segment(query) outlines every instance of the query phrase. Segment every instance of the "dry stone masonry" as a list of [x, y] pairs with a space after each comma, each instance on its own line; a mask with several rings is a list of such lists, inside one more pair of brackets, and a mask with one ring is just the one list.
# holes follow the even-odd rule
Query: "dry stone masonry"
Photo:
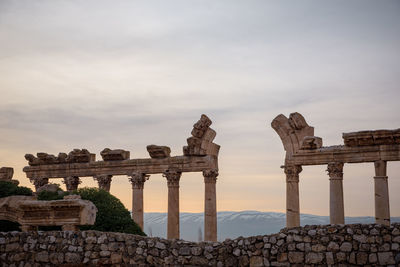
[[132, 216], [135, 222], [143, 228], [143, 194], [144, 184], [151, 174], [163, 174], [167, 181], [168, 189], [168, 238], [179, 238], [179, 181], [183, 172], [202, 172], [205, 180], [205, 240], [216, 241], [217, 234], [216, 221], [216, 178], [218, 174], [218, 155], [220, 146], [212, 142], [217, 134], [210, 126], [213, 122], [205, 115], [201, 115], [200, 120], [194, 124], [191, 136], [187, 140], [188, 145], [183, 147], [183, 156], [170, 156], [171, 150], [168, 146], [147, 145], [150, 158], [142, 159], [130, 159], [130, 152], [122, 149], [114, 149], [106, 148], [100, 153], [103, 161], [96, 161], [95, 154], [90, 153], [87, 149], [75, 149], [69, 153], [60, 153], [56, 156], [41, 152], [37, 153], [36, 157], [30, 153], [25, 155], [29, 165], [23, 169], [29, 179], [35, 186], [36, 190], [45, 185], [53, 178], [63, 178], [68, 191], [76, 190], [81, 182], [81, 177], [91, 177], [97, 181], [100, 188], [109, 191], [113, 176], [118, 175], [127, 175], [132, 185]]
[[343, 175], [343, 167], [345, 163], [356, 163], [373, 162], [375, 167], [374, 187], [375, 189], [375, 213], [376, 223], [390, 225], [390, 216], [388, 186], [388, 179], [386, 169], [387, 165], [387, 161], [400, 161], [400, 129], [390, 130], [362, 131], [343, 134], [344, 145], [340, 145], [324, 147], [322, 144], [322, 138], [314, 136], [314, 128], [308, 125], [303, 116], [298, 113], [292, 113], [288, 118], [280, 113], [272, 122], [271, 126], [281, 138], [286, 154], [284, 166], [282, 166], [286, 175], [286, 211], [287, 227], [295, 227], [300, 225], [299, 188], [299, 174], [302, 170], [302, 166], [311, 165], [327, 165], [327, 170], [330, 182], [330, 224], [344, 224]]
[[92, 231], [75, 232], [71, 231], [57, 232], [16, 232], [0, 233], [0, 261], [3, 266], [52, 266], [56, 265], [65, 266], [102, 266], [182, 266], [186, 265], [197, 266], [323, 266], [331, 265], [338, 266], [395, 266], [400, 264], [400, 224], [394, 224], [390, 226], [378, 225], [354, 225], [308, 226], [281, 230], [279, 234], [241, 238], [220, 242], [202, 242], [198, 243], [179, 240], [168, 240], [157, 238], [151, 238], [127, 234]]

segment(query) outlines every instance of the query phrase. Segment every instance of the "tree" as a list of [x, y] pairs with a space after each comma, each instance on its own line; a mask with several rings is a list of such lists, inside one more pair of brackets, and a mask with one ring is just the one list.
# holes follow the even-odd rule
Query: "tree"
[[[111, 232], [118, 232], [136, 234], [145, 236], [145, 234], [135, 222], [131, 218], [130, 213], [124, 206], [120, 200], [106, 191], [101, 189], [84, 187], [86, 188], [81, 188], [71, 193], [80, 195], [82, 199], [91, 201], [97, 207], [98, 211], [96, 215], [96, 220], [94, 225], [79, 226], [81, 230], [95, 230]], [[68, 192], [63, 193], [43, 191], [38, 194], [38, 200], [62, 199], [65, 194], [68, 194]]]
[[[26, 187], [18, 186], [15, 184], [11, 182], [4, 181], [0, 181], [0, 198], [16, 195], [21, 195], [30, 196], [33, 194], [31, 189], [30, 189]], [[0, 220], [0, 232], [15, 231], [20, 231], [20, 225], [19, 223], [5, 220]]]

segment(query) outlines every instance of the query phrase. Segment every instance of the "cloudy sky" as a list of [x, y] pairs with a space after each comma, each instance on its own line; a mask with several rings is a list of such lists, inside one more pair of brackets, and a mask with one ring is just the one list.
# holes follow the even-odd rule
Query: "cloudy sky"
[[[23, 154], [42, 151], [54, 154], [68, 152], [74, 148], [86, 148], [97, 154], [105, 147], [131, 150], [131, 159], [148, 157], [145, 146], [149, 144], [169, 145], [173, 155], [180, 155], [193, 125], [203, 112], [210, 117], [217, 132], [216, 143], [220, 144], [220, 174], [217, 184], [218, 210], [240, 210], [285, 211], [285, 177], [280, 167], [284, 159], [284, 152], [280, 139], [270, 126], [270, 122], [280, 113], [300, 112], [315, 129], [315, 134], [322, 137], [325, 145], [342, 144], [342, 132], [372, 129], [400, 129], [400, 1], [359, 0], [333, 1], [306, 0], [298, 1], [187, 1], [63, 1], [59, 0], [17, 1], [1, 0], [0, 5], [0, 166], [15, 167], [15, 176], [22, 185], [32, 187], [21, 169], [27, 164]], [[347, 216], [374, 215], [373, 181], [374, 167], [370, 164], [344, 165], [345, 212]], [[323, 215], [329, 215], [329, 181], [324, 166], [304, 167], [300, 180], [300, 202], [302, 212]], [[182, 175], [180, 204], [182, 211], [199, 212], [203, 210], [203, 180], [200, 173]], [[167, 188], [165, 178], [154, 174], [145, 185], [145, 211], [167, 211]], [[391, 214], [400, 217], [400, 162], [388, 162]], [[131, 191], [128, 177], [113, 177], [111, 192], [122, 200], [127, 208], [131, 209]], [[91, 177], [83, 177], [83, 186], [96, 186]]]

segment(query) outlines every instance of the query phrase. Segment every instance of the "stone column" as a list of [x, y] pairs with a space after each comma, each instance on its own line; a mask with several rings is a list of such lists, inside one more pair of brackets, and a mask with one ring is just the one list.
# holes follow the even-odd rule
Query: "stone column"
[[343, 163], [339, 162], [332, 162], [328, 164], [327, 172], [328, 172], [330, 183], [330, 224], [345, 224], [344, 213], [343, 187]]
[[32, 178], [31, 180], [30, 178], [30, 182], [35, 186], [35, 191], [36, 191], [41, 187], [47, 184], [48, 184], [49, 180], [48, 178]]
[[217, 241], [217, 220], [216, 197], [216, 182], [218, 174], [218, 170], [207, 170], [203, 172], [205, 187], [205, 200], [204, 223], [204, 241]]
[[78, 176], [68, 176], [70, 177], [65, 177], [63, 182], [66, 186], [67, 191], [73, 191], [78, 189], [78, 185], [82, 182], [81, 181]]
[[168, 191], [168, 214], [167, 237], [169, 239], [179, 239], [180, 235], [179, 218], [179, 181], [182, 173], [174, 170], [168, 170], [163, 173], [163, 176], [167, 179]]
[[112, 179], [112, 175], [97, 175], [93, 177], [98, 183], [100, 189], [102, 189], [108, 192], [110, 191], [110, 188]]
[[389, 198], [388, 183], [388, 179], [386, 171], [387, 167], [387, 161], [374, 161], [375, 169], [374, 185], [375, 197], [375, 218], [377, 224], [390, 225], [390, 217]]
[[286, 227], [296, 227], [300, 226], [300, 217], [299, 196], [299, 185], [298, 187], [299, 179], [299, 174], [302, 170], [302, 167], [299, 165], [289, 165], [284, 167], [284, 171], [286, 175]]
[[149, 177], [150, 176], [143, 173], [137, 172], [133, 172], [131, 175], [130, 181], [132, 185], [132, 219], [141, 227], [142, 231], [144, 226], [143, 213], [143, 193], [144, 183]]

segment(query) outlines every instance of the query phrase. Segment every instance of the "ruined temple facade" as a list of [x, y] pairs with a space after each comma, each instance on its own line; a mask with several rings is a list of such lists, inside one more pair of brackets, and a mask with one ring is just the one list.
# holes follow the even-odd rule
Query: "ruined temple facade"
[[125, 150], [105, 148], [101, 153], [102, 161], [96, 161], [95, 155], [84, 149], [75, 149], [69, 153], [60, 153], [56, 156], [38, 152], [36, 157], [31, 154], [24, 155], [30, 165], [23, 169], [29, 179], [35, 186], [36, 190], [45, 185], [53, 178], [63, 178], [68, 191], [76, 190], [81, 182], [81, 177], [93, 177], [98, 183], [99, 187], [109, 192], [113, 176], [118, 175], [127, 175], [132, 187], [132, 218], [143, 230], [143, 192], [145, 182], [154, 174], [161, 174], [167, 179], [168, 195], [168, 216], [167, 235], [168, 239], [179, 239], [179, 185], [182, 174], [186, 172], [202, 172], [204, 177], [205, 191], [205, 212], [204, 241], [217, 241], [216, 181], [218, 174], [218, 155], [220, 146], [212, 142], [217, 134], [210, 126], [212, 122], [206, 115], [202, 115], [199, 121], [194, 124], [191, 135], [187, 140], [187, 146], [183, 146], [183, 156], [170, 156], [171, 150], [168, 146], [147, 145], [150, 158], [142, 159], [130, 159], [130, 152]]
[[299, 175], [302, 170], [302, 166], [315, 165], [326, 165], [330, 183], [330, 224], [344, 224], [343, 175], [343, 168], [344, 164], [353, 163], [362, 163], [367, 162], [374, 163], [375, 169], [374, 183], [375, 195], [375, 211], [376, 223], [390, 225], [389, 195], [388, 192], [387, 161], [400, 161], [400, 129], [390, 130], [363, 131], [359, 132], [343, 133], [344, 145], [340, 145], [324, 147], [322, 144], [322, 138], [314, 136], [314, 128], [308, 125], [303, 116], [298, 113], [292, 113], [288, 118], [280, 113], [272, 122], [271, 126], [281, 138], [286, 154], [283, 167], [286, 177], [286, 211], [287, 227], [295, 227], [300, 225], [299, 188]]

